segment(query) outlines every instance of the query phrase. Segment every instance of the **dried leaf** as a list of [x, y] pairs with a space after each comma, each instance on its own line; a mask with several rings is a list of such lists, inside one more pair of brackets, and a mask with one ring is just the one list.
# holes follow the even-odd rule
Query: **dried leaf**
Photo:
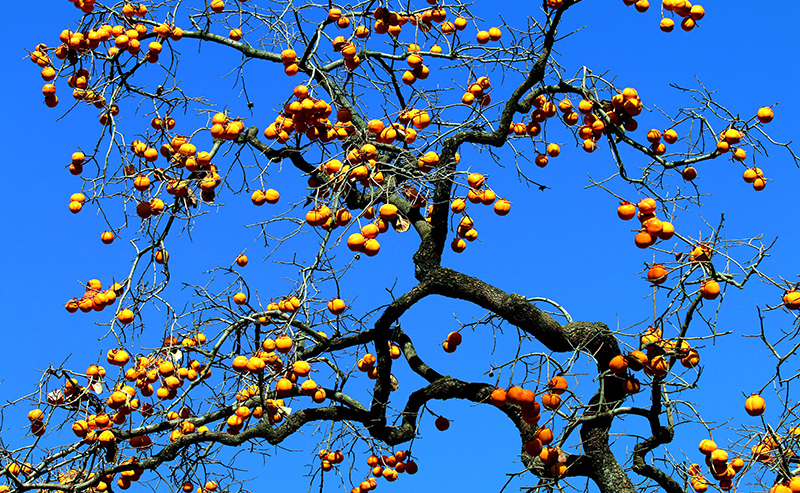
[[393, 225], [394, 229], [399, 233], [407, 232], [410, 228], [411, 224], [409, 220], [400, 215], [398, 215]]
[[214, 203], [215, 196], [215, 192], [211, 190], [207, 191], [202, 191], [201, 194], [201, 198], [205, 203], [212, 204]]
[[47, 401], [49, 405], [57, 406], [63, 404], [65, 399], [64, 395], [61, 389], [56, 389], [47, 393]]
[[172, 363], [178, 363], [182, 360], [183, 354], [182, 356], [182, 351], [179, 349], [171, 349], [173, 350], [169, 351], [167, 355], [169, 359], [170, 359]]
[[184, 197], [186, 204], [194, 208], [198, 206], [199, 201], [195, 193], [191, 188], [187, 188], [187, 192], [185, 197]]

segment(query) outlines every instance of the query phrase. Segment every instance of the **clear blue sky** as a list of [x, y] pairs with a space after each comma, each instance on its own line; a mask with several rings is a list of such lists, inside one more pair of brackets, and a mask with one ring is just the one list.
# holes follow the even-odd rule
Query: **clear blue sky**
[[[68, 315], [62, 303], [83, 293], [81, 284], [94, 277], [106, 282], [126, 275], [135, 251], [129, 242], [139, 237], [134, 219], [113, 245], [103, 245], [98, 237], [108, 226], [94, 205], [74, 216], [67, 210], [69, 196], [80, 189], [80, 181], [65, 171], [72, 151], [91, 148], [101, 129], [92, 110], [79, 106], [62, 118], [72, 100], [64, 82], [59, 83], [59, 108], [47, 109], [42, 102], [39, 70], [26, 56], [39, 41], [55, 47], [60, 30], [76, 26], [79, 12], [66, 0], [38, 0], [7, 5], [2, 55], [7, 122], [3, 135], [6, 150], [6, 190], [0, 312], [4, 338], [0, 350], [0, 402], [32, 392], [43, 368], [63, 363], [81, 372], [114, 345], [94, 322], [107, 322], [110, 312]], [[590, 177], [601, 180], [614, 173], [607, 144], [590, 156], [568, 144], [545, 170], [523, 161], [519, 163], [532, 178], [550, 187], [545, 192], [524, 187], [518, 180], [510, 152], [500, 151], [503, 169], [475, 150], [462, 149], [462, 164], [489, 175], [494, 190], [514, 201], [510, 215], [499, 219], [488, 209], [475, 213], [480, 239], [459, 256], [446, 251], [443, 263], [515, 293], [551, 298], [565, 306], [576, 320], [602, 321], [614, 328], [644, 327], [652, 312], [651, 291], [641, 272], [654, 253], [634, 248], [630, 224], [617, 220], [615, 198], [597, 188], [585, 189]], [[760, 106], [776, 104], [774, 121], [764, 128], [780, 143], [798, 139], [792, 113], [800, 104], [794, 85], [797, 78], [795, 8], [757, 6], [747, 1], [706, 2], [706, 17], [693, 32], [660, 33], [658, 8], [641, 14], [617, 1], [585, 1], [568, 12], [561, 33], [586, 27], [556, 45], [565, 74], [574, 74], [584, 65], [623, 86], [636, 87], [649, 111], [639, 119], [640, 129], [667, 126], [655, 106], [671, 114], [691, 101], [669, 83], [696, 88], [700, 80], [733, 114], [752, 115]], [[796, 220], [798, 170], [786, 151], [772, 146], [756, 162], [771, 180], [760, 194], [741, 180], [742, 167], [724, 159], [701, 163], [697, 180], [703, 207], [678, 212], [674, 223], [678, 232], [694, 237], [706, 235], [724, 211], [728, 239], [763, 235], [764, 243], [779, 239], [763, 266], [764, 273], [796, 281], [799, 270]], [[256, 228], [243, 228], [299, 202], [295, 215], [301, 210], [305, 182], [288, 163], [279, 175], [274, 167], [268, 183], [282, 191], [280, 206], [252, 208], [247, 195], [221, 194], [225, 206], [199, 218], [193, 229], [169, 240], [173, 277], [165, 296], [180, 310], [191, 294], [181, 283], [203, 284], [211, 278], [204, 272], [218, 265], [229, 266], [237, 254], [245, 249], [252, 262], [241, 272], [262, 298], [275, 298], [292, 288], [287, 268], [273, 264]], [[450, 401], [431, 403], [432, 410], [453, 420], [449, 432], [436, 432], [431, 416], [424, 419], [414, 449], [421, 470], [417, 476], [379, 487], [385, 491], [432, 490], [500, 491], [508, 473], [520, 472], [519, 441], [510, 423], [491, 408]], [[743, 394], [758, 390], [775, 366], [758, 340], [741, 337], [758, 332], [757, 306], [775, 306], [782, 292], [755, 280], [743, 293], [729, 287], [719, 313], [714, 302], [706, 304], [700, 313], [717, 321], [718, 330], [734, 332], [701, 349], [703, 372], [699, 387], [685, 394], [709, 421], [753, 424], [743, 411]], [[488, 381], [489, 364], [504, 361], [513, 349], [504, 340], [515, 338], [513, 327], [494, 334], [486, 327], [464, 334], [464, 343], [455, 354], [444, 354], [439, 345], [448, 332], [484, 313], [464, 304], [434, 298], [420, 303], [400, 321], [424, 356], [439, 372], [468, 380]], [[237, 60], [205, 45], [199, 55], [194, 40], [180, 41], [179, 77], [193, 96], [203, 96], [219, 108], [227, 108], [263, 129], [295, 83], [270, 63], [247, 64], [247, 89], [255, 106], [250, 116], [233, 77], [220, 79]], [[378, 257], [360, 260], [341, 289], [357, 314], [391, 301], [386, 289], [396, 280], [395, 295], [414, 285], [411, 257], [416, 238], [411, 231], [404, 238], [390, 232]], [[242, 478], [284, 471], [291, 476], [282, 487], [301, 489], [307, 484], [313, 427], [284, 444], [295, 453], [277, 449], [262, 468], [259, 461]], [[681, 426], [669, 451], [677, 459], [701, 460], [695, 449], [701, 427]], [[141, 345], [156, 346], [167, 321], [151, 309]], [[294, 250], [311, 253], [316, 235], [306, 231], [293, 245], [280, 250], [274, 259], [286, 260]], [[16, 441], [25, 422], [23, 412], [3, 421], [3, 440]], [[478, 2], [473, 8], [486, 28], [499, 23], [494, 3]], [[129, 101], [122, 108], [127, 122], [146, 125], [146, 111]], [[491, 74], [498, 97], [514, 87], [520, 77]], [[514, 26], [520, 9], [531, 9], [531, 2], [511, 2], [500, 14]], [[396, 370], [403, 395], [422, 381], [404, 369]], [[203, 123], [191, 112], [175, 116], [182, 133]], [[790, 328], [791, 318], [772, 313], [768, 318], [769, 332]], [[615, 192], [633, 201], [642, 195], [617, 180], [608, 185]], [[582, 375], [576, 391], [588, 394], [594, 390], [593, 374]], [[611, 431], [622, 433], [643, 429], [630, 417]], [[115, 228], [124, 221], [120, 210], [108, 209], [108, 219]], [[530, 475], [514, 480], [507, 491], [535, 483]], [[237, 165], [229, 176], [235, 190], [243, 181]], [[448, 78], [432, 79], [427, 87], [448, 86]], [[359, 471], [366, 472], [363, 452], [357, 446]], [[233, 158], [230, 154], [216, 159], [226, 170]], [[742, 363], [743, 356], [752, 355], [759, 363]], [[264, 486], [251, 482], [243, 487], [257, 491]], [[720, 431], [718, 443], [735, 435]], [[771, 387], [764, 392], [770, 414]], [[540, 351], [540, 345], [528, 343], [525, 350]], [[502, 338], [493, 354], [493, 335]], [[697, 323], [698, 336], [709, 333]], [[645, 163], [630, 157], [631, 167]], [[633, 403], [645, 404], [644, 394]]]

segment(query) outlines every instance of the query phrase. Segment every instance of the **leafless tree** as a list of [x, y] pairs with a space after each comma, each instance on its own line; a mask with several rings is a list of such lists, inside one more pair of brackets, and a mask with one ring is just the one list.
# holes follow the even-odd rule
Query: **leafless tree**
[[[92, 206], [108, 221], [107, 243], [126, 231], [138, 234], [128, 275], [109, 286], [93, 281], [65, 306], [69, 311], [113, 311], [101, 317], [109, 361], [86, 369], [52, 365], [33, 393], [6, 404], [5, 413], [31, 408], [29, 434], [20, 442], [2, 438], [0, 473], [10, 491], [102, 491], [127, 488], [141, 477], [158, 475], [174, 490], [208, 492], [243, 488], [232, 467], [219, 485], [207, 475], [221, 450], [279, 444], [302, 429], [324, 424], [314, 483], [349, 455], [354, 493], [417, 468], [411, 445], [433, 400], [460, 399], [497, 408], [518, 429], [520, 457], [537, 490], [593, 483], [603, 492], [729, 488], [756, 480], [769, 487], [793, 478], [796, 406], [787, 389], [797, 376], [785, 364], [797, 349], [797, 281], [767, 276], [760, 268], [773, 243], [760, 238], [728, 239], [721, 220], [698, 238], [675, 230], [671, 219], [701, 198], [692, 178], [707, 161], [729, 159], [741, 166], [746, 180], [760, 191], [768, 182], [747, 156], [778, 146], [797, 161], [789, 146], [771, 139], [764, 125], [773, 118], [769, 106], [744, 119], [703, 86], [676, 89], [686, 103], [675, 115], [664, 114], [664, 129], [637, 130], [636, 117], [646, 108], [639, 94], [584, 66], [570, 74], [554, 53], [560, 22], [580, 0], [550, 0], [491, 28], [459, 0], [439, 5], [362, 2], [342, 5], [252, 0], [178, 1], [104, 4], [73, 0], [84, 14], [77, 29], [63, 32], [59, 47], [37, 46], [29, 58], [43, 68], [45, 103], [59, 111], [98, 112], [102, 130], [95, 143], [74, 154], [69, 169], [83, 184], [69, 205], [73, 213]], [[634, 223], [635, 247], [652, 249], [658, 261], [646, 268], [657, 306], [649, 327], [614, 331], [604, 322], [574, 321], [563, 301], [512, 293], [447, 265], [444, 251], [464, 251], [478, 235], [471, 211], [489, 204], [503, 217], [512, 203], [497, 198], [488, 178], [461, 163], [459, 151], [478, 149], [501, 165], [496, 149], [511, 149], [519, 181], [543, 189], [532, 171], [559, 156], [559, 143], [575, 152], [605, 152], [614, 164], [608, 176], [589, 184], [621, 199], [619, 216]], [[779, 360], [774, 383], [786, 392], [782, 422], [740, 429], [739, 448], [713, 453], [707, 442], [708, 465], [699, 466], [669, 450], [679, 424], [705, 421], [683, 394], [700, 380], [698, 344], [726, 334], [714, 324], [720, 291], [744, 288], [752, 279], [771, 283], [784, 300], [762, 310], [765, 325], [773, 313], [791, 326], [777, 339], [758, 334]], [[275, 203], [264, 220], [253, 222], [269, 258], [292, 272], [293, 289], [278, 299], [261, 297], [271, 280], [245, 278], [246, 256], [219, 261], [206, 284], [191, 284], [171, 276], [168, 246], [220, 207], [222, 196], [250, 196], [254, 204]], [[402, 316], [423, 299], [437, 296], [466, 301], [486, 312], [460, 329], [494, 329], [496, 338], [513, 338], [517, 352], [492, 366], [484, 382], [471, 382], [441, 373], [414, 348], [415, 332], [401, 328]], [[340, 288], [354, 264], [380, 253], [379, 235], [391, 228], [414, 237], [415, 248], [395, 257], [413, 259], [415, 285], [386, 303], [355, 314]], [[215, 102], [192, 96], [182, 81], [203, 75], [182, 62], [181, 51], [203, 59], [211, 49], [238, 53], [242, 62], [230, 69], [251, 116], [213, 111]], [[295, 77], [294, 94], [269, 93], [272, 109], [255, 108], [247, 69], [257, 63], [276, 78]], [[704, 16], [702, 9], [681, 0], [664, 0], [665, 31], [674, 17], [688, 31]], [[427, 383], [397, 399], [396, 365], [407, 366]], [[269, 185], [280, 173], [308, 180], [308, 186], [278, 193]], [[164, 289], [177, 280], [192, 297], [185, 307], [176, 307]], [[635, 437], [630, 456], [618, 456], [613, 436]], [[195, 110], [206, 122], [188, 131], [179, 113]], [[442, 345], [445, 352], [456, 351], [462, 336], [455, 330]], [[291, 247], [310, 228], [315, 246]], [[588, 371], [592, 377], [575, 387], [575, 375]], [[631, 404], [629, 396], [641, 392], [649, 397]], [[438, 415], [435, 426], [445, 429], [448, 419]], [[164, 323], [163, 337], [153, 335], [158, 323]], [[613, 189], [638, 198], [629, 203]], [[68, 85], [75, 99], [60, 93]]]

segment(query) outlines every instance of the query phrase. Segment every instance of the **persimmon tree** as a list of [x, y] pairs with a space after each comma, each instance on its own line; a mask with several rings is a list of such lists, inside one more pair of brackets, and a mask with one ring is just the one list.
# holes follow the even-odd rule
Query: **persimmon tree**
[[[698, 235], [681, 227], [698, 213], [702, 195], [726, 192], [692, 183], [704, 169], [722, 161], [757, 192], [767, 188], [769, 175], [754, 164], [773, 150], [798, 163], [789, 146], [770, 137], [771, 106], [740, 108], [701, 85], [676, 89], [683, 107], [673, 114], [658, 111], [658, 94], [644, 94], [604, 73], [607, 68], [561, 66], [556, 46], [566, 37], [558, 29], [581, 0], [551, 0], [495, 21], [479, 19], [467, 3], [303, 3], [254, 0], [176, 1], [103, 4], [90, 0], [73, 0], [81, 20], [61, 33], [41, 33], [60, 42], [34, 46], [28, 57], [42, 69], [44, 103], [58, 113], [84, 112], [98, 119], [96, 132], [82, 132], [64, 173], [76, 186], [68, 210], [81, 215], [96, 213], [108, 226], [98, 233], [103, 244], [128, 240], [132, 262], [87, 283], [64, 307], [97, 329], [105, 359], [49, 366], [30, 395], [7, 401], [3, 415], [27, 413], [30, 424], [23, 435], [1, 439], [0, 491], [118, 491], [148, 478], [160, 478], [152, 489], [203, 493], [246, 489], [232, 466], [239, 450], [254, 454], [305, 431], [313, 489], [391, 490], [432, 459], [413, 452], [423, 425], [446, 430], [451, 422], [435, 410], [437, 401], [456, 399], [488, 407], [517, 430], [516, 448], [532, 490], [594, 486], [602, 492], [728, 490], [758, 484], [776, 491], [800, 491], [793, 451], [800, 436], [791, 388], [800, 303], [797, 280], [765, 263], [772, 244], [756, 231], [744, 240], [726, 237], [722, 222], [706, 223]], [[587, 186], [601, 191], [610, 214], [616, 208], [631, 251], [651, 250], [640, 295], [652, 297], [653, 319], [625, 330], [571, 317], [569, 300], [511, 293], [500, 279], [490, 281], [452, 267], [456, 255], [489, 255], [476, 240], [482, 223], [505, 221], [519, 229], [533, 211], [518, 211], [502, 186], [518, 177], [522, 194], [548, 192], [537, 171], [567, 158], [574, 167], [589, 153], [603, 153], [602, 179], [588, 178]], [[757, 333], [779, 362], [770, 383], [779, 390], [770, 405], [782, 407], [779, 420], [728, 424], [736, 431], [726, 443], [711, 441], [718, 430], [685, 396], [703, 383], [701, 358], [713, 357], [715, 340], [730, 333], [714, 323], [726, 290], [743, 290], [754, 281], [771, 286], [774, 298], [758, 304], [763, 327]], [[232, 258], [218, 258], [199, 282], [170, 267], [195, 254], [184, 239], [212, 215], [244, 202], [250, 212], [225, 226], [247, 229], [260, 245]], [[484, 313], [443, 336], [436, 358], [422, 357], [423, 327], [403, 324], [404, 318], [428, 298], [460, 300]], [[476, 365], [487, 369], [483, 381], [465, 380], [445, 361], [474, 330], [494, 333], [498, 350]], [[660, 31], [686, 37], [705, 16], [704, 8], [684, 0], [666, 0], [660, 5], [623, 0], [640, 12], [660, 10]], [[192, 94], [182, 81], [206, 76], [202, 66], [230, 58], [235, 90], [213, 102]], [[358, 269], [390, 257], [410, 288], [377, 285], [379, 278], [350, 282]], [[686, 423], [699, 423], [704, 432], [698, 449], [679, 451], [673, 441]], [[275, 262], [274, 279], [247, 275], [253, 259]], [[766, 401], [756, 393], [745, 401], [747, 414], [761, 416]], [[242, 101], [242, 113], [216, 109], [228, 100]], [[220, 231], [217, 245], [201, 245], [212, 253], [231, 240]], [[200, 63], [184, 64], [181, 57], [197, 50]], [[764, 326], [788, 325], [779, 338]], [[248, 71], [257, 64], [262, 75], [254, 82]], [[418, 380], [396, 378], [400, 371], [413, 372]], [[639, 129], [643, 116], [659, 124]], [[508, 248], [512, 260], [526, 253]]]

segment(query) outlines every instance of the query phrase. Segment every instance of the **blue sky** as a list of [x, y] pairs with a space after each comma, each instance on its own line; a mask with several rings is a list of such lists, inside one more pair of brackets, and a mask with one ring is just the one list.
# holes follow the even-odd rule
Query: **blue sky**
[[[68, 315], [62, 303], [83, 293], [81, 284], [94, 277], [106, 283], [129, 272], [138, 225], [132, 221], [111, 246], [98, 240], [108, 223], [93, 204], [76, 216], [67, 211], [68, 196], [80, 189], [80, 181], [65, 171], [72, 151], [93, 146], [101, 130], [93, 110], [77, 107], [64, 116], [71, 98], [64, 82], [59, 84], [60, 105], [52, 110], [42, 104], [40, 71], [26, 56], [39, 41], [55, 47], [59, 31], [76, 25], [78, 11], [66, 0], [9, 4], [2, 51], [8, 124], [2, 137], [8, 150], [5, 228], [8, 233], [3, 244], [0, 316], [5, 328], [0, 357], [0, 401], [12, 400], [33, 390], [43, 368], [64, 363], [78, 371], [102, 358], [113, 340], [101, 340], [110, 312]], [[461, 255], [445, 252], [444, 264], [493, 283], [508, 292], [551, 298], [567, 308], [575, 320], [600, 321], [631, 334], [643, 329], [652, 315], [652, 293], [642, 271], [655, 254], [635, 248], [630, 225], [616, 218], [616, 198], [587, 184], [615, 173], [606, 143], [591, 156], [568, 143], [545, 170], [520, 160], [519, 166], [548, 190], [529, 189], [518, 181], [511, 153], [500, 150], [501, 168], [485, 154], [462, 148], [462, 165], [486, 174], [497, 193], [514, 201], [510, 215], [500, 219], [487, 208], [474, 213], [481, 237]], [[640, 118], [640, 130], [666, 126], [656, 107], [670, 114], [691, 102], [688, 95], [669, 85], [697, 88], [700, 80], [731, 113], [751, 116], [760, 106], [776, 104], [774, 121], [764, 127], [775, 141], [787, 142], [798, 138], [791, 111], [800, 104], [794, 84], [798, 36], [790, 9], [758, 7], [738, 1], [705, 3], [706, 17], [693, 32], [660, 33], [658, 8], [641, 14], [617, 1], [585, 1], [568, 12], [560, 33], [577, 32], [555, 45], [565, 74], [576, 74], [584, 65], [623, 87], [636, 87], [649, 111]], [[279, 297], [292, 288], [291, 270], [272, 261], [313, 252], [317, 235], [307, 230], [269, 258], [257, 228], [243, 228], [297, 204], [292, 213], [301, 214], [305, 180], [288, 164], [270, 169], [269, 185], [282, 191], [281, 204], [254, 209], [247, 194], [219, 196], [224, 206], [198, 218], [191, 229], [169, 239], [172, 280], [164, 295], [177, 310], [185, 307], [192, 290], [182, 284], [225, 283], [220, 273], [205, 273], [218, 265], [229, 267], [239, 252], [246, 251], [251, 263], [241, 271], [251, 288], [265, 299]], [[794, 213], [798, 169], [786, 150], [771, 146], [756, 161], [771, 181], [760, 194], [741, 180], [742, 167], [724, 158], [700, 164], [696, 182], [703, 204], [677, 213], [674, 223], [678, 232], [695, 238], [706, 235], [724, 212], [727, 238], [762, 236], [765, 244], [779, 238], [762, 267], [765, 274], [797, 282], [799, 268]], [[511, 424], [487, 407], [447, 401], [431, 403], [432, 410], [453, 420], [449, 432], [436, 432], [431, 415], [424, 419], [414, 449], [421, 473], [381, 489], [436, 488], [500, 491], [508, 473], [519, 472], [519, 441]], [[759, 340], [742, 336], [758, 332], [757, 307], [776, 306], [782, 293], [776, 287], [753, 280], [743, 292], [728, 287], [720, 311], [715, 302], [705, 304], [700, 312], [730, 336], [705, 341], [701, 353], [703, 372], [699, 387], [684, 394], [709, 421], [754, 424], [743, 412], [744, 395], [759, 390], [775, 367]], [[486, 326], [466, 333], [457, 353], [445, 354], [438, 345], [448, 333], [484, 313], [463, 303], [436, 298], [421, 303], [400, 320], [426, 359], [443, 374], [484, 382], [490, 364], [502, 362], [513, 349], [515, 330], [508, 326], [494, 333]], [[199, 52], [193, 40], [182, 40], [178, 72], [186, 90], [263, 128], [297, 83], [270, 63], [246, 64], [247, 91], [255, 105], [251, 116], [234, 77], [222, 78], [239, 59], [206, 45]], [[412, 255], [416, 239], [410, 231], [404, 237], [391, 232], [377, 258], [359, 260], [340, 289], [357, 313], [392, 301], [386, 289], [393, 285], [396, 296], [414, 285]], [[312, 443], [307, 435], [288, 439], [285, 447], [306, 452], [277, 451], [265, 461], [266, 471], [291, 470], [290, 488], [305, 486]], [[697, 462], [696, 441], [703, 427], [688, 425], [680, 427], [669, 452], [679, 461], [686, 454]], [[164, 314], [150, 308], [141, 345], [156, 345], [165, 328]], [[122, 109], [126, 124], [145, 126], [147, 109], [127, 100]], [[494, 3], [478, 2], [473, 8], [485, 27], [500, 24]], [[766, 318], [768, 333], [791, 329], [792, 318], [773, 311]], [[520, 77], [490, 74], [498, 98], [510, 92]], [[25, 413], [5, 418], [3, 433], [9, 440], [20, 435]], [[190, 132], [205, 121], [191, 112], [176, 115], [180, 132]], [[532, 9], [529, 2], [510, 2], [500, 14], [513, 25], [520, 9]], [[632, 201], [643, 195], [615, 179], [607, 187]], [[398, 369], [402, 395], [422, 381], [404, 369]], [[122, 208], [107, 206], [107, 219], [114, 228], [124, 223]], [[591, 393], [594, 374], [578, 375], [578, 392]], [[622, 434], [642, 429], [630, 417], [611, 430]], [[767, 387], [768, 418], [778, 419], [775, 392]], [[237, 190], [244, 177], [235, 165], [226, 177]], [[447, 75], [436, 75], [427, 87], [452, 85]], [[535, 484], [532, 475], [513, 480], [509, 488]], [[736, 436], [721, 430], [714, 434], [719, 443]], [[625, 154], [632, 167], [644, 164], [641, 158]], [[233, 153], [216, 160], [229, 167]], [[350, 253], [342, 247], [337, 255], [344, 261]], [[250, 477], [258, 475], [261, 462], [257, 460]], [[541, 351], [540, 345], [528, 343], [529, 351]], [[634, 442], [621, 438], [619, 449]], [[709, 332], [697, 324], [698, 336]], [[463, 84], [463, 72], [452, 76]], [[366, 470], [360, 455], [356, 465]], [[633, 403], [645, 404], [642, 394]]]

